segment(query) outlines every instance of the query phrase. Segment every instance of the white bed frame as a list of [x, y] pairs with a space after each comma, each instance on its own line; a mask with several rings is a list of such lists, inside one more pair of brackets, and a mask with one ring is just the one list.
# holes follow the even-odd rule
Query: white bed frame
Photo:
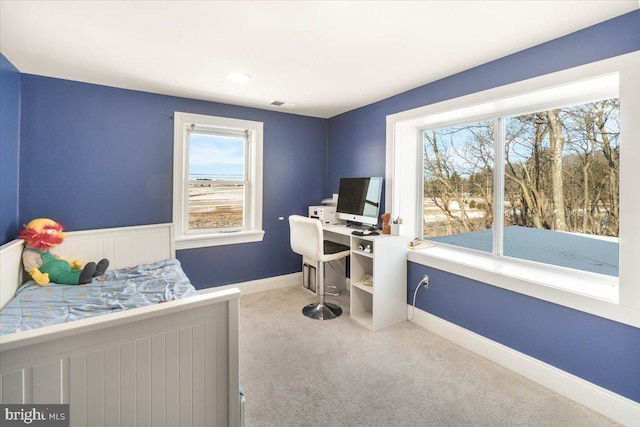
[[[194, 297], [41, 328], [0, 337], [0, 403], [43, 404], [70, 403], [70, 426], [240, 426], [238, 317], [240, 290], [233, 288], [204, 294]], [[82, 263], [107, 258], [111, 261], [110, 270], [175, 257], [171, 224], [70, 232], [57, 253], [69, 259], [79, 259]], [[0, 307], [5, 306], [23, 280], [21, 257], [24, 242], [17, 240], [0, 246]]]

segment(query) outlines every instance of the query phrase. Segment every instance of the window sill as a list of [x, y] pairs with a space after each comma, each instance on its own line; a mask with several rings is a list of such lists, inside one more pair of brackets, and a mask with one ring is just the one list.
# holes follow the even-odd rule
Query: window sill
[[533, 263], [523, 262], [513, 259], [496, 258], [491, 255], [442, 245], [437, 245], [426, 249], [408, 251], [408, 261], [423, 265], [550, 302], [637, 327], [640, 327], [640, 317], [638, 311], [618, 304], [618, 278], [594, 273], [577, 274], [573, 271], [565, 271], [561, 268], [551, 268]]
[[249, 243], [262, 241], [265, 233], [262, 229], [257, 231], [244, 231], [220, 233], [201, 235], [189, 235], [176, 238], [175, 245], [177, 250], [200, 248], [236, 244]]

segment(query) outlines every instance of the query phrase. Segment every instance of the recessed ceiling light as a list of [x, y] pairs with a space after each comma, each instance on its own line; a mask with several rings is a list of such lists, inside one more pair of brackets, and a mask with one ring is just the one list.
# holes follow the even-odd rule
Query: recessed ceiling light
[[239, 83], [243, 83], [249, 81], [252, 77], [248, 75], [243, 73], [231, 73], [226, 76], [228, 79], [234, 82]]

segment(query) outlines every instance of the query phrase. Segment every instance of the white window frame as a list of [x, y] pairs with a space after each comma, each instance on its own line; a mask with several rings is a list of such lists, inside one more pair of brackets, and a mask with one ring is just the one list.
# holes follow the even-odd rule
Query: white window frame
[[[252, 121], [182, 112], [174, 112], [174, 160], [173, 183], [173, 220], [175, 231], [176, 250], [263, 241], [262, 218], [263, 159], [263, 123]], [[242, 230], [204, 230], [200, 231], [188, 229], [188, 209], [189, 133], [194, 127], [201, 130], [241, 132], [247, 131], [249, 136], [248, 148], [245, 153], [245, 174], [248, 181], [245, 190], [245, 224]]]
[[[528, 100], [522, 111], [537, 111], [553, 102], [549, 97], [557, 88], [607, 75], [616, 75], [618, 79], [620, 103], [621, 154], [620, 167], [620, 265], [618, 278], [522, 261], [439, 244], [432, 248], [409, 252], [408, 260], [442, 270], [637, 327], [640, 327], [640, 284], [638, 280], [637, 261], [640, 257], [640, 228], [633, 224], [640, 216], [640, 193], [635, 188], [640, 179], [640, 125], [640, 83], [636, 73], [640, 66], [640, 51], [617, 57], [483, 91], [387, 116], [386, 211], [405, 219], [405, 227], [412, 236], [420, 235], [422, 215], [418, 200], [422, 200], [422, 184], [419, 179], [422, 161], [421, 130], [427, 127], [468, 120], [469, 122], [495, 116], [507, 106], [510, 113], [517, 113], [519, 108], [512, 103], [519, 98]], [[577, 92], [574, 98], [578, 104], [584, 96]], [[538, 104], [530, 102], [536, 95], [542, 95]], [[566, 104], [567, 96], [563, 95], [561, 102]], [[611, 97], [612, 93], [602, 94]]]

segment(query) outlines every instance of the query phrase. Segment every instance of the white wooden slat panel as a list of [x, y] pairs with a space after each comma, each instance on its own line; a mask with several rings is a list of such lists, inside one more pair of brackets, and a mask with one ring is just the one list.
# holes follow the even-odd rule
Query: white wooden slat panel
[[151, 346], [151, 338], [147, 338], [137, 341], [136, 346], [136, 418], [135, 427], [151, 427]]
[[70, 391], [69, 399], [70, 407], [70, 427], [79, 427], [88, 425], [86, 414], [87, 397], [86, 392], [87, 392], [86, 361], [86, 356], [83, 354], [70, 358], [70, 371], [69, 375]]
[[215, 363], [210, 361], [214, 361], [217, 353], [216, 346], [217, 337], [216, 336], [217, 329], [215, 323], [207, 322], [205, 325], [205, 360], [207, 361], [207, 365], [205, 369], [205, 382], [206, 386], [205, 391], [205, 401], [207, 402], [205, 415], [206, 419], [205, 426], [216, 426], [218, 413], [216, 402], [218, 398], [216, 384], [217, 376], [215, 371], [216, 367]]
[[61, 360], [57, 360], [48, 363], [32, 367], [32, 386], [33, 401], [30, 403], [39, 404], [58, 404], [62, 403], [62, 389], [61, 385], [64, 372], [62, 368], [63, 364]]
[[64, 357], [61, 361], [61, 369], [62, 375], [61, 384], [61, 403], [66, 404], [70, 402], [70, 357]]
[[3, 308], [14, 296], [17, 289], [22, 283], [23, 278], [22, 257], [23, 245], [21, 240], [15, 240], [0, 246], [0, 264], [3, 268], [0, 268], [0, 308]]
[[[1, 389], [3, 399], [14, 388], [24, 404], [31, 402], [32, 392], [27, 388], [45, 378], [50, 382], [36, 393], [38, 399], [56, 388], [62, 401], [71, 403], [71, 426], [172, 426], [185, 425], [210, 426], [227, 425], [229, 418], [229, 369], [234, 367], [227, 362], [228, 324], [226, 317], [226, 303], [222, 303], [146, 320], [138, 326], [119, 325], [102, 333], [97, 331], [68, 335], [51, 343], [54, 350], [32, 350], [23, 354], [3, 346]], [[74, 350], [64, 352], [63, 343]], [[18, 370], [23, 366], [34, 366], [23, 370]], [[42, 341], [36, 344], [45, 348]]]
[[65, 244], [53, 250], [53, 252], [68, 260], [77, 260], [84, 264], [91, 261], [96, 263], [103, 258], [112, 259], [114, 255], [112, 238], [92, 239], [91, 240], [84, 238], [79, 239], [67, 238], [65, 240]]
[[110, 262], [110, 268], [114, 269], [152, 262], [173, 257], [175, 256], [171, 239], [171, 224], [159, 224], [155, 225], [124, 227], [108, 229], [77, 231], [69, 232], [64, 244], [57, 248], [59, 255], [69, 259], [77, 259], [84, 263], [91, 261], [97, 262], [100, 258], [108, 258]]
[[110, 427], [116, 427], [120, 425], [120, 400], [119, 396], [120, 392], [120, 346], [114, 346], [104, 350], [103, 355], [104, 359], [103, 364], [104, 368], [104, 418], [105, 426]]
[[119, 236], [114, 239], [116, 257], [114, 259], [115, 265], [129, 264], [131, 259], [136, 259], [137, 264], [151, 263], [158, 260], [170, 258], [171, 254], [168, 250], [170, 246], [167, 241], [170, 235], [161, 235], [150, 233], [142, 234]]
[[2, 387], [2, 403], [7, 404], [17, 404], [26, 403], [25, 398], [25, 392], [24, 388], [25, 384], [25, 379], [24, 370], [20, 370], [2, 375], [1, 381]]
[[240, 425], [240, 403], [239, 392], [240, 388], [239, 367], [239, 300], [229, 301], [225, 304], [227, 309], [226, 314], [223, 319], [227, 329], [227, 340], [225, 346], [226, 352], [224, 357], [227, 362], [226, 373], [228, 380], [227, 391], [228, 401], [227, 410], [228, 418], [227, 425]]
[[165, 334], [165, 415], [166, 419], [165, 422], [167, 426], [179, 426], [179, 377], [178, 373], [179, 365], [179, 348], [178, 331], [172, 331]]
[[125, 426], [134, 426], [136, 421], [136, 396], [137, 392], [136, 385], [136, 342], [131, 342], [120, 345], [120, 386], [119, 395], [120, 417], [120, 425]]
[[217, 388], [216, 394], [217, 398], [216, 402], [217, 408], [217, 412], [216, 425], [228, 425], [228, 395], [229, 390], [227, 353], [228, 349], [228, 331], [226, 322], [218, 321], [214, 323], [216, 330], [216, 350], [215, 355], [216, 367], [215, 365], [216, 373], [215, 384]]
[[165, 335], [158, 335], [151, 338], [151, 414], [153, 427], [165, 427], [165, 404], [166, 398], [165, 393], [166, 385], [165, 370], [166, 372], [165, 359]]
[[192, 368], [193, 387], [192, 402], [193, 426], [205, 426], [205, 375], [206, 371], [205, 366], [206, 361], [205, 354], [205, 334], [204, 325], [200, 324], [193, 327], [192, 330], [193, 345]]
[[100, 350], [91, 352], [86, 355], [86, 426], [97, 427], [104, 426], [104, 412], [103, 397], [104, 393], [103, 362], [103, 351]]
[[33, 400], [33, 390], [31, 386], [32, 382], [32, 368], [28, 368], [23, 370], [23, 380], [24, 388], [23, 395], [24, 403], [31, 403]]
[[192, 336], [191, 328], [184, 328], [179, 330], [179, 388], [180, 392], [179, 397], [179, 418], [181, 427], [188, 427], [192, 425]]

